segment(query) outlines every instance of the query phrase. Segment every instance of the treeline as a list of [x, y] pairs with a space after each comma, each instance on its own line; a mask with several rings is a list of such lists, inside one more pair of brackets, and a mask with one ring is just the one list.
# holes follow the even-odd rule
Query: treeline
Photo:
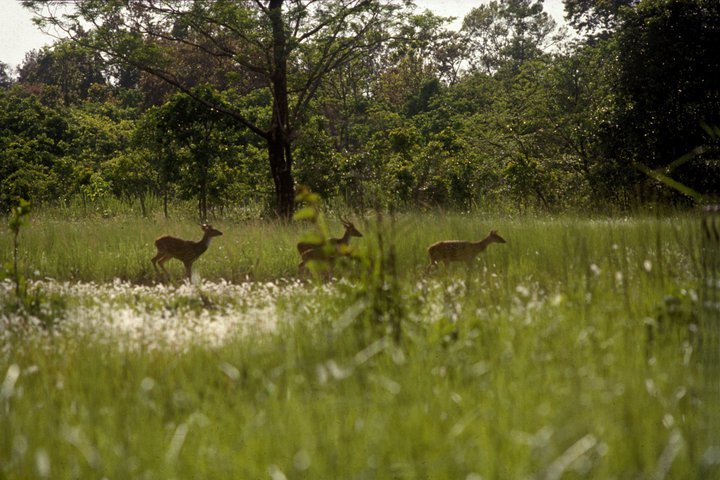
[[[539, 209], [543, 210], [624, 208], [645, 202], [691, 203], [710, 200], [720, 192], [720, 6], [716, 0], [658, 0], [624, 1], [564, 0], [573, 35], [558, 28], [537, 0], [499, 0], [475, 8], [463, 19], [460, 31], [449, 29], [449, 19], [407, 8], [401, 1], [370, 2], [335, 0], [318, 7], [311, 2], [275, 2], [277, 10], [251, 2], [191, 2], [187, 10], [152, 11], [152, 2], [136, 2], [147, 10], [110, 6], [84, 9], [100, 26], [91, 32], [65, 24], [69, 37], [39, 51], [30, 51], [16, 73], [0, 64], [0, 209], [7, 211], [19, 197], [50, 205], [79, 201], [91, 205], [110, 196], [142, 203], [149, 194], [165, 200], [191, 199], [204, 219], [209, 210], [260, 204], [287, 215], [295, 185], [304, 183], [324, 197], [362, 208], [370, 206]], [[38, 0], [36, 13], [48, 24], [68, 22], [43, 11]], [[140, 25], [144, 17], [153, 19], [152, 27]]]

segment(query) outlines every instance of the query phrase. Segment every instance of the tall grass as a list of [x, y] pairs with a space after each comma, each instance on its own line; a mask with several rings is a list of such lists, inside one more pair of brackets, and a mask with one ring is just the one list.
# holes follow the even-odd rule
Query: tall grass
[[[575, 218], [477, 218], [466, 215], [400, 215], [393, 219], [354, 222], [365, 235], [357, 244], [373, 256], [380, 229], [385, 247], [392, 246], [395, 290], [387, 285], [388, 277], [360, 273], [338, 282], [300, 286], [278, 299], [283, 284], [267, 289], [278, 320], [273, 331], [248, 329], [215, 346], [191, 343], [179, 348], [121, 347], [122, 342], [101, 341], [88, 330], [36, 330], [26, 325], [6, 329], [0, 367], [0, 472], [8, 478], [603, 478], [713, 478], [720, 474], [717, 436], [708, 427], [720, 414], [720, 401], [708, 393], [701, 332], [697, 333], [698, 263], [697, 219], [690, 217], [580, 220]], [[175, 297], [183, 287], [157, 287], [104, 294], [99, 284], [118, 277], [137, 283], [152, 283], [152, 238], [162, 233], [199, 238], [200, 229], [191, 223], [142, 220], [66, 222], [37, 218], [21, 237], [21, 264], [40, 277], [97, 282], [100, 301], [126, 303], [141, 312], [155, 312], [156, 296]], [[217, 321], [232, 307], [241, 318], [251, 293], [214, 293], [218, 279], [269, 281], [294, 275], [298, 260], [294, 244], [305, 226], [255, 222], [214, 222], [223, 233], [195, 265], [209, 283], [193, 287], [203, 301], [190, 304], [188, 321]], [[480, 239], [491, 229], [498, 229], [508, 244], [491, 246], [471, 268], [461, 265], [429, 270], [425, 247], [438, 239]], [[398, 339], [382, 328], [386, 310], [403, 326]], [[87, 303], [69, 298], [66, 316]]]
[[[366, 238], [352, 242], [367, 254], [373, 249], [379, 227], [395, 249], [398, 271], [411, 277], [423, 274], [428, 262], [426, 247], [437, 240], [452, 238], [463, 239], [481, 239], [491, 229], [498, 229], [509, 241], [507, 245], [493, 247], [479, 258], [480, 269], [498, 269], [520, 275], [546, 276], [565, 282], [575, 278], [593, 264], [616, 269], [628, 262], [653, 262], [657, 273], [663, 276], [687, 271], [697, 246], [697, 219], [675, 216], [660, 220], [651, 217], [639, 218], [584, 220], [572, 217], [475, 218], [471, 215], [407, 214], [383, 220], [371, 217], [356, 221]], [[30, 227], [22, 232], [19, 254], [27, 275], [67, 280], [106, 282], [117, 278], [139, 283], [155, 282], [156, 276], [149, 259], [155, 254], [154, 239], [165, 233], [189, 239], [200, 239], [202, 233], [197, 222], [185, 219], [166, 220], [159, 216], [147, 219], [137, 217], [65, 219], [40, 214], [32, 217]], [[212, 224], [224, 232], [224, 236], [214, 239], [209, 249], [194, 266], [204, 279], [248, 280], [268, 280], [297, 274], [298, 255], [294, 246], [307, 226], [300, 223], [287, 224], [261, 220], [229, 221], [217, 220]], [[11, 250], [10, 237], [2, 226], [0, 240], [0, 262], [8, 262]], [[341, 236], [342, 225], [337, 220], [330, 223], [330, 232]], [[182, 264], [172, 261], [167, 264], [182, 279]]]

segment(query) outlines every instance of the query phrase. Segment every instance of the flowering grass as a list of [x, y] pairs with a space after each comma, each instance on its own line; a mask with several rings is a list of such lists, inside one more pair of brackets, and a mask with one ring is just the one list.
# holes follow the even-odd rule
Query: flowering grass
[[[711, 354], [718, 345], [704, 330], [713, 313], [703, 309], [698, 218], [687, 217], [580, 220], [569, 218], [483, 219], [464, 215], [436, 216], [410, 215], [355, 223], [365, 235], [356, 245], [369, 257], [385, 258], [354, 269], [338, 281], [311, 282], [294, 279], [298, 259], [293, 247], [304, 227], [257, 222], [216, 224], [224, 233], [195, 264], [201, 279], [183, 283], [181, 264], [175, 263], [173, 282], [156, 282], [150, 261], [153, 238], [163, 232], [198, 238], [200, 229], [190, 223], [110, 220], [66, 223], [37, 218], [21, 235], [21, 262], [29, 279], [27, 306], [17, 309], [9, 280], [0, 284], [2, 343], [0, 363], [0, 478], [548, 478], [713, 478], [720, 475], [720, 442], [717, 436], [720, 405]], [[442, 238], [479, 239], [496, 228], [509, 243], [491, 246], [474, 264], [429, 269], [425, 246]]]

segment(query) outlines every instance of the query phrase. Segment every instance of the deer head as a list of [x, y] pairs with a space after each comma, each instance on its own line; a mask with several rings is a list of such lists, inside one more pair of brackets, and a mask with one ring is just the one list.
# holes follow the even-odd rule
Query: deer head
[[501, 243], [506, 243], [506, 240], [499, 235], [496, 230], [491, 230], [490, 235], [489, 233], [488, 238], [490, 242]]
[[362, 233], [358, 230], [356, 228], [353, 223], [342, 217], [340, 219], [345, 229], [345, 235], [347, 238], [352, 237], [363, 237]]
[[210, 224], [205, 223], [201, 225], [201, 227], [205, 235], [205, 237], [209, 238], [223, 235], [224, 234], [220, 231], [212, 227]]

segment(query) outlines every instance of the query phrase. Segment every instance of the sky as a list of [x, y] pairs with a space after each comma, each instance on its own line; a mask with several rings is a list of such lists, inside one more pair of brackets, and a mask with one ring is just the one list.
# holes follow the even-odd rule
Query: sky
[[[23, 60], [26, 52], [52, 44], [55, 39], [40, 32], [32, 22], [30, 13], [22, 7], [20, 0], [0, 0], [0, 62], [3, 62], [13, 68], [17, 67]], [[422, 10], [428, 9], [439, 15], [457, 17], [456, 26], [471, 9], [483, 3], [487, 3], [488, 0], [416, 0], [417, 7]], [[562, 0], [545, 0], [545, 9], [558, 23], [562, 23], [563, 9]]]

